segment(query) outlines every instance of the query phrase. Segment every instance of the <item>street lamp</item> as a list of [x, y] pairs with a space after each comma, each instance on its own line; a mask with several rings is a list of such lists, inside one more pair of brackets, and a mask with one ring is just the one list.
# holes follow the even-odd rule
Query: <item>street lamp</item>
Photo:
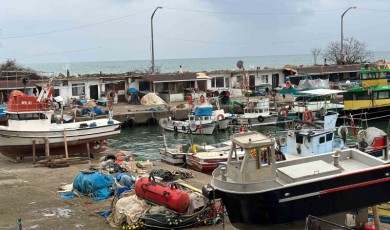
[[348, 11], [352, 9], [356, 9], [358, 7], [354, 6], [352, 7], [350, 7], [346, 10], [344, 12], [341, 17], [341, 42], [340, 57], [341, 64], [343, 64], [344, 60], [343, 47], [343, 39], [344, 41], [343, 36], [343, 18], [344, 16], [347, 12]]
[[162, 9], [161, 5], [160, 7], [159, 5], [154, 11], [151, 17], [151, 40], [152, 56], [152, 74], [156, 73], [155, 72], [154, 57], [154, 48], [153, 33], [153, 18], [155, 14], [155, 13], [158, 9]]

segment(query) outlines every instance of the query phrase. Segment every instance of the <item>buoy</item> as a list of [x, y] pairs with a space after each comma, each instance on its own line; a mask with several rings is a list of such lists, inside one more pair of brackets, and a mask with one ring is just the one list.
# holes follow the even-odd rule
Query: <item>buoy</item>
[[304, 120], [308, 123], [311, 123], [312, 122], [314, 117], [313, 114], [312, 110], [306, 110], [303, 115]]

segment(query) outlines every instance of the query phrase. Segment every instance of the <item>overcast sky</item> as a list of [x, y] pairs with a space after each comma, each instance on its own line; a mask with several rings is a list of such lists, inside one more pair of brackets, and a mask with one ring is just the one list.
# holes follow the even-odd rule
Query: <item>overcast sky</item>
[[344, 16], [344, 37], [352, 36], [367, 43], [369, 48], [374, 51], [388, 51], [390, 32], [388, 31], [390, 20], [387, 16], [390, 11], [390, 3], [386, 0], [295, 0], [217, 0], [164, 0], [160, 1], [148, 0], [70, 0], [64, 1], [42, 0], [0, 0], [0, 61], [10, 58], [14, 58], [21, 62], [59, 62], [137, 60], [151, 59], [151, 43], [150, 18], [154, 9], [158, 6], [162, 6], [154, 16], [155, 59], [170, 59], [216, 57], [258, 56], [294, 54], [310, 54], [310, 48], [325, 48], [330, 41], [340, 40], [340, 21], [341, 15], [350, 5], [358, 8], [350, 11]]

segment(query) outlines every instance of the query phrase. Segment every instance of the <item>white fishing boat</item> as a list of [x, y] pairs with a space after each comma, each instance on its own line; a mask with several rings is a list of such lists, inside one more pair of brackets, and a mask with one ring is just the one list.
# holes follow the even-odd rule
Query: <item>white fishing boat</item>
[[[390, 165], [381, 159], [369, 155], [356, 149], [339, 150], [323, 154], [298, 158], [290, 160], [276, 162], [275, 147], [275, 140], [257, 132], [249, 132], [231, 135], [232, 145], [226, 167], [217, 167], [212, 174], [211, 185], [214, 189], [216, 198], [221, 198], [229, 215], [229, 219], [233, 226], [240, 229], [284, 229], [294, 223], [302, 221], [309, 215], [321, 217], [337, 213], [364, 208], [388, 201], [390, 192]], [[243, 148], [245, 153], [242, 159], [234, 157], [234, 150], [238, 148]], [[208, 189], [204, 188], [204, 195], [211, 197]], [[362, 197], [369, 197], [369, 199], [362, 199]]]
[[244, 109], [243, 114], [238, 114], [234, 115], [231, 119], [232, 119], [231, 123], [234, 125], [241, 124], [250, 124], [254, 126], [259, 125], [272, 125], [276, 124], [278, 119], [276, 115], [275, 117], [270, 110], [269, 105], [269, 100], [268, 98], [264, 98], [254, 101], [249, 101]]
[[8, 119], [7, 125], [0, 125], [0, 152], [4, 155], [13, 158], [19, 157], [32, 156], [33, 148], [35, 148], [36, 156], [59, 154], [63, 155], [67, 149], [68, 154], [81, 153], [86, 153], [89, 147], [91, 153], [96, 153], [104, 150], [103, 143], [105, 140], [119, 136], [120, 132], [120, 122], [112, 119], [112, 110], [110, 110], [110, 117], [101, 119], [80, 122], [66, 123], [52, 123], [52, 118], [54, 111], [52, 108], [53, 102], [50, 97], [54, 89], [48, 83], [41, 92], [39, 96], [29, 96], [20, 91], [16, 90], [12, 91], [9, 97], [8, 106], [5, 112]]

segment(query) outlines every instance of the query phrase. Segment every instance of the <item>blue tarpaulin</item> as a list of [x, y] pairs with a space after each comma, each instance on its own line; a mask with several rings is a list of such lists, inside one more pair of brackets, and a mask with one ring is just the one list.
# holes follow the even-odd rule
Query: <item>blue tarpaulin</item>
[[134, 93], [138, 92], [138, 90], [134, 88], [129, 88], [128, 91], [130, 93]]
[[111, 176], [99, 173], [99, 172], [88, 173], [80, 172], [75, 178], [73, 184], [73, 188], [79, 192], [84, 195], [90, 195], [93, 199], [94, 200], [102, 200], [108, 198], [111, 194], [112, 191], [111, 188], [114, 183], [114, 179]]

